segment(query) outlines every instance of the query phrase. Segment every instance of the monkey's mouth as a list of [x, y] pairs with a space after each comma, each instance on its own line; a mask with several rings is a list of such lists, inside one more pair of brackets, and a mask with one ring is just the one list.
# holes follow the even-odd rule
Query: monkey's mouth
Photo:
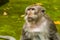
[[28, 17], [28, 22], [31, 22], [35, 20], [31, 17]]

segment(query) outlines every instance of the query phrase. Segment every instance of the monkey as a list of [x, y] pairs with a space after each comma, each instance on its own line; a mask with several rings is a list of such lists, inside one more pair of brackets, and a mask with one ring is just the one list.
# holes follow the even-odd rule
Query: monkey
[[56, 25], [54, 23], [46, 13], [45, 11], [47, 10], [43, 7], [39, 5], [35, 4], [33, 5], [27, 6], [25, 10], [25, 18], [24, 16], [25, 22], [23, 27], [22, 30], [21, 40], [60, 40], [59, 38], [60, 38], [57, 31]]

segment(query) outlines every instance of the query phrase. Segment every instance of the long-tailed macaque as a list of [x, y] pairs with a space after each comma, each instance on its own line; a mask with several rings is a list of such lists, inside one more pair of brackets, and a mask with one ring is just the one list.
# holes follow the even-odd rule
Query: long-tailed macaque
[[23, 27], [22, 35], [21, 40], [60, 40], [58, 35], [56, 27], [54, 23], [45, 13], [45, 8], [39, 5], [35, 4], [33, 5], [31, 5], [26, 8], [25, 13], [25, 23]]
[[[60, 40], [59, 38], [60, 38], [57, 32], [56, 26], [55, 25], [53, 21], [45, 14], [45, 10], [44, 7], [40, 6], [41, 5], [33, 4], [35, 5], [28, 6], [25, 11], [25, 23], [23, 27], [22, 33], [21, 40]], [[0, 38], [3, 38], [7, 40], [17, 40], [13, 37], [9, 36], [4, 36], [0, 35]]]

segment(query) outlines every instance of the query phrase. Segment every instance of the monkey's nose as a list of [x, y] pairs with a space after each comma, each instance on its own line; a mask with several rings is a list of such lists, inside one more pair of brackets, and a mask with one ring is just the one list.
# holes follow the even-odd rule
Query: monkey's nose
[[28, 13], [28, 16], [32, 16], [33, 15], [31, 11]]
[[32, 15], [33, 14], [29, 14], [28, 17], [30, 18]]
[[27, 14], [30, 15], [31, 15], [31, 13]]

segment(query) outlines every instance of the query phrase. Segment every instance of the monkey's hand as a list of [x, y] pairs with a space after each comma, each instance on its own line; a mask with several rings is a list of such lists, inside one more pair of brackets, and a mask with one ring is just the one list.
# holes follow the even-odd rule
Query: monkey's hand
[[31, 39], [27, 33], [27, 31], [26, 33], [23, 29], [21, 39], [19, 40], [31, 40]]

